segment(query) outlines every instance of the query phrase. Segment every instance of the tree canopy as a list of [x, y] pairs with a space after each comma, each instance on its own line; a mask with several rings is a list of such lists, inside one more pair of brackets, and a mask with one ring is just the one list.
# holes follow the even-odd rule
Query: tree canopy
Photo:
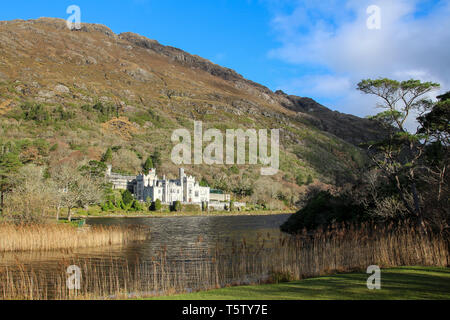
[[400, 81], [384, 78], [376, 80], [368, 79], [363, 80], [357, 85], [357, 89], [366, 94], [371, 94], [380, 97], [384, 103], [377, 106], [380, 108], [387, 109], [387, 111], [379, 115], [385, 122], [389, 119], [391, 124], [396, 126], [401, 131], [406, 131], [404, 127], [406, 119], [407, 119], [413, 110], [418, 110], [426, 105], [429, 105], [429, 100], [419, 98], [430, 92], [439, 88], [441, 86], [437, 83], [431, 82], [422, 82], [419, 80], [412, 80]]

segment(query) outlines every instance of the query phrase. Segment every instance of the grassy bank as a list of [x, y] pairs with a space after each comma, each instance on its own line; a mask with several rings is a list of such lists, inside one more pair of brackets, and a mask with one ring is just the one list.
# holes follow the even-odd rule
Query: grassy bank
[[125, 244], [134, 241], [143, 240], [148, 236], [148, 232], [143, 229], [137, 228], [127, 228], [116, 226], [100, 226], [77, 228], [70, 224], [34, 224], [19, 225], [11, 223], [3, 222], [0, 225], [0, 252], [27, 251], [39, 250], [44, 251], [64, 249], [73, 249], [95, 247], [108, 245]]
[[233, 287], [189, 294], [153, 298], [153, 299], [174, 300], [286, 300], [345, 300], [349, 299], [356, 300], [370, 300], [374, 299], [387, 300], [405, 299], [409, 300], [422, 299], [450, 299], [450, 268], [426, 267], [400, 267], [402, 268], [383, 269], [381, 273], [381, 290], [368, 290], [366, 284], [368, 275], [364, 273], [339, 274], [284, 283], [252, 286]]

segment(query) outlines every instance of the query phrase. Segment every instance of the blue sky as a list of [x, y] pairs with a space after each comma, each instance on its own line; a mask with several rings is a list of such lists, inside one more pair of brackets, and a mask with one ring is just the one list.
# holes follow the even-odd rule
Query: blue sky
[[[94, 1], [90, 0], [52, 1], [46, 0], [34, 1], [16, 0], [3, 3], [0, 12], [0, 20], [31, 19], [42, 17], [52, 17], [67, 18], [66, 8], [73, 3], [81, 8], [82, 22], [105, 24], [117, 33], [131, 31], [201, 56], [221, 65], [234, 69], [245, 77], [268, 86], [272, 90], [281, 89], [288, 93], [311, 97], [333, 109], [362, 116], [375, 113], [374, 101], [361, 96], [355, 89], [357, 81], [367, 77], [416, 78], [439, 81], [445, 89], [450, 90], [450, 49], [450, 0], [321, 0], [202, 0], [180, 1], [166, 0]], [[366, 25], [368, 6], [374, 4], [381, 9], [381, 30], [369, 30]]]

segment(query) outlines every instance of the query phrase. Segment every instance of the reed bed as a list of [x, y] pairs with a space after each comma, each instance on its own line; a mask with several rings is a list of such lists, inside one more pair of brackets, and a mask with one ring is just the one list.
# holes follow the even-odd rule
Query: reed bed
[[[381, 267], [391, 267], [408, 265], [449, 266], [449, 242], [443, 235], [420, 231], [407, 225], [399, 226], [378, 226], [369, 224], [356, 227], [335, 226], [327, 230], [318, 231], [312, 234], [306, 233], [295, 236], [282, 236], [278, 240], [263, 236], [249, 244], [245, 238], [237, 243], [218, 243], [215, 248], [191, 251], [191, 253], [180, 252], [178, 256], [170, 256], [166, 248], [161, 248], [150, 260], [142, 261], [138, 259], [116, 259], [112, 257], [110, 261], [100, 261], [93, 259], [67, 261], [56, 267], [55, 272], [36, 271], [19, 265], [14, 268], [0, 268], [0, 299], [117, 299], [147, 296], [166, 295], [218, 288], [236, 285], [265, 283], [296, 280], [339, 272], [362, 271], [370, 265], [377, 265]], [[81, 290], [69, 290], [66, 285], [67, 276], [66, 267], [73, 264], [78, 265], [82, 272]]]
[[98, 226], [78, 228], [69, 225], [57, 224], [25, 224], [19, 225], [11, 223], [0, 223], [0, 252], [34, 251], [35, 250], [45, 251], [65, 249], [76, 249], [112, 245], [125, 244], [134, 241], [143, 240], [147, 239], [148, 231], [142, 228], [127, 228], [115, 226]]

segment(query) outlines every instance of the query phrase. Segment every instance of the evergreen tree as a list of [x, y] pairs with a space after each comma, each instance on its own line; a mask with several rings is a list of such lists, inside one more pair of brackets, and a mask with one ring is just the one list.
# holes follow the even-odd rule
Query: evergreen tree
[[99, 162], [94, 160], [90, 160], [88, 164], [80, 168], [80, 170], [84, 176], [87, 175], [97, 178], [101, 178], [105, 176], [105, 172], [107, 167], [105, 163], [103, 162]]
[[235, 205], [233, 200], [231, 200], [230, 203], [229, 207], [230, 211], [234, 211], [235, 209]]
[[159, 168], [161, 165], [162, 160], [161, 159], [161, 154], [159, 150], [155, 150], [152, 156], [151, 157], [152, 163], [155, 168]]
[[112, 160], [112, 154], [113, 156], [111, 148], [108, 148], [105, 153], [102, 157], [101, 161], [104, 163], [110, 163]]
[[148, 157], [144, 164], [143, 165], [143, 169], [145, 173], [148, 173], [148, 171], [153, 168], [154, 168], [152, 157]]
[[122, 199], [123, 203], [127, 206], [131, 204], [132, 203], [134, 199], [132, 194], [129, 190], [125, 190], [122, 195]]
[[205, 187], [209, 187], [209, 183], [204, 176], [199, 183], [200, 186]]
[[8, 152], [0, 154], [0, 211], [3, 212], [4, 204], [4, 193], [9, 192], [13, 184], [13, 180], [12, 178], [14, 174], [18, 172], [19, 169], [22, 165], [17, 154], [11, 152]]

